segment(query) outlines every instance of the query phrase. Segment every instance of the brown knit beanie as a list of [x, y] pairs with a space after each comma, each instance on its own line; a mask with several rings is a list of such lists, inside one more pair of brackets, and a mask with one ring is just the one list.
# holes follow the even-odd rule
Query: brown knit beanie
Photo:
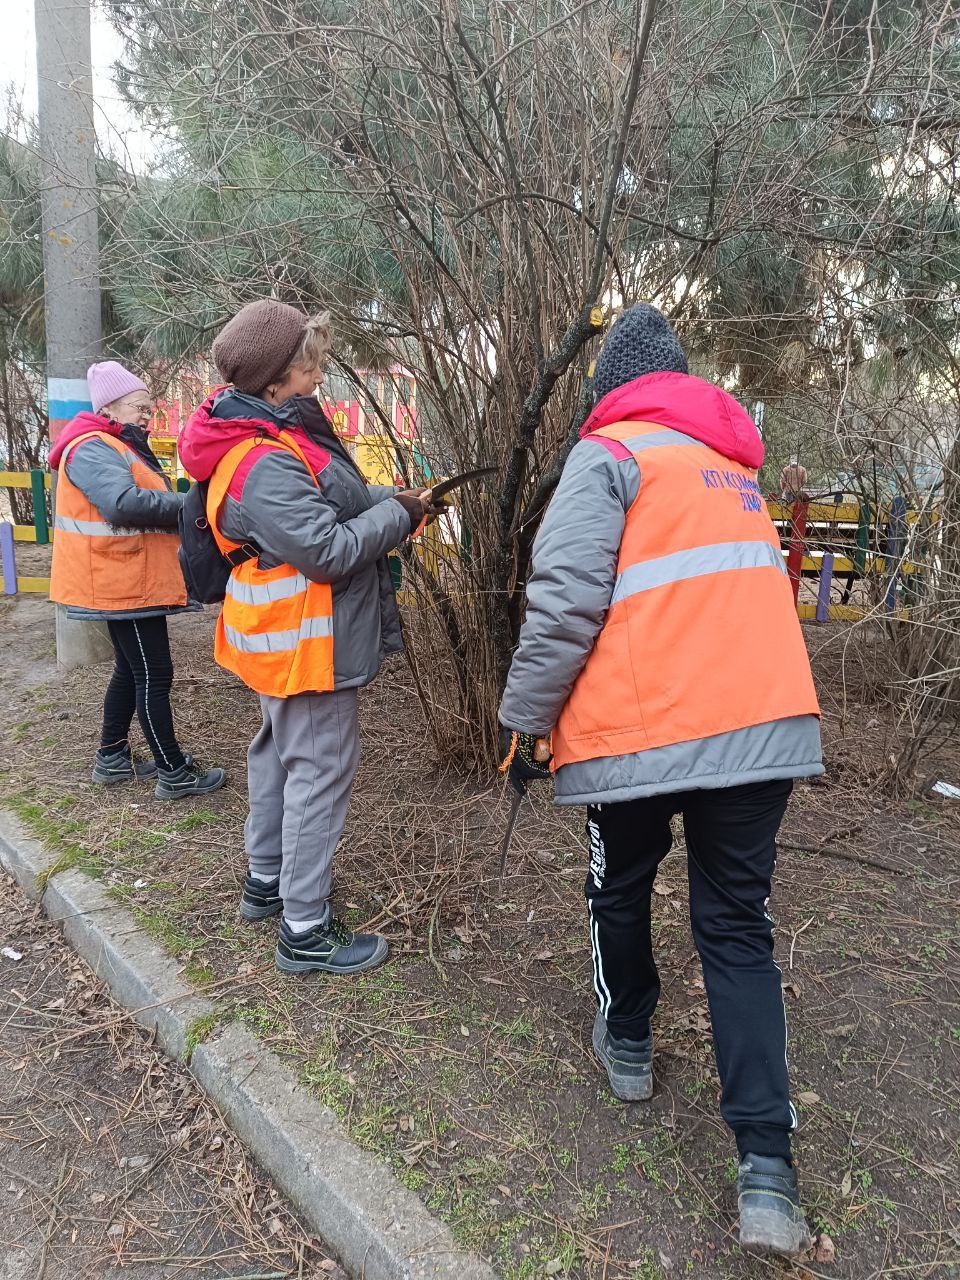
[[225, 325], [213, 342], [212, 355], [220, 375], [243, 393], [258, 395], [287, 369], [297, 352], [306, 332], [308, 317], [296, 308], [273, 299], [265, 298], [247, 304]]

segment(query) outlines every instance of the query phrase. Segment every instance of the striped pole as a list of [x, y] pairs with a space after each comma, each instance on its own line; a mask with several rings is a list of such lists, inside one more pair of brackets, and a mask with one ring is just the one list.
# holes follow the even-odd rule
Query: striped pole
[[55, 442], [62, 428], [80, 412], [92, 410], [86, 378], [51, 377], [47, 381], [49, 432], [51, 443]]

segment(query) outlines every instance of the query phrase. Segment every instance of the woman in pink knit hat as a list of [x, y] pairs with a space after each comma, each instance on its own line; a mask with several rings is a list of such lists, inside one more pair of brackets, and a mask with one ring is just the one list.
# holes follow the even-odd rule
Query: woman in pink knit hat
[[[87, 376], [92, 412], [82, 411], [63, 429], [50, 451], [50, 466], [59, 470], [50, 597], [76, 619], [106, 621], [115, 654], [115, 667], [106, 692], [101, 740], [92, 771], [92, 781], [109, 786], [138, 776], [156, 778], [155, 794], [160, 800], [210, 793], [223, 785], [226, 773], [220, 768], [202, 769], [180, 749], [174, 730], [170, 699], [173, 671], [167, 628], [167, 616], [200, 607], [188, 601], [178, 562], [178, 516], [183, 496], [174, 492], [147, 440], [152, 403], [145, 381], [114, 360], [92, 364]], [[128, 735], [136, 712], [154, 761], [134, 766]]]

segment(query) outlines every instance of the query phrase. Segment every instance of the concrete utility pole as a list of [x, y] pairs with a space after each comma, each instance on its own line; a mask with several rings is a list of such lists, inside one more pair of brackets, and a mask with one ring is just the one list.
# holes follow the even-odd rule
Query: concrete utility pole
[[[88, 366], [101, 356], [101, 309], [90, 25], [90, 0], [35, 0], [41, 181], [48, 406], [51, 443], [68, 420], [90, 404], [85, 374]], [[64, 607], [56, 606], [57, 663], [67, 668], [107, 661], [113, 654], [104, 625], [68, 620]]]

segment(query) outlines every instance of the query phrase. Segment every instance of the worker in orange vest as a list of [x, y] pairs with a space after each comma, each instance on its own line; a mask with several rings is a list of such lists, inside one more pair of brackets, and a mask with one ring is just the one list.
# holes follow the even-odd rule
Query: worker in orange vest
[[[692, 926], [703, 967], [722, 1091], [721, 1113], [736, 1137], [740, 1160], [739, 1203], [743, 1244], [791, 1255], [810, 1244], [790, 1151], [795, 1115], [789, 1096], [785, 1014], [767, 904], [775, 862], [777, 834], [795, 779], [822, 773], [818, 703], [775, 529], [756, 481], [764, 450], [752, 419], [725, 390], [689, 375], [685, 353], [665, 317], [650, 305], [628, 309], [613, 327], [596, 362], [594, 408], [568, 461], [535, 543], [525, 620], [498, 715], [509, 736], [511, 769], [518, 786], [553, 771], [558, 804], [587, 806], [589, 861], [586, 889], [597, 1003], [592, 1044], [618, 1098], [644, 1100], [653, 1094], [651, 1020], [661, 991], [651, 944], [651, 893], [658, 866], [673, 846], [671, 819], [682, 814], [686, 841]], [[554, 757], [548, 766], [538, 761], [536, 742], [549, 736]]]
[[[149, 445], [148, 428], [153, 405], [144, 380], [114, 360], [92, 364], [86, 377], [93, 411], [82, 411], [61, 431], [50, 452], [50, 465], [58, 474], [50, 596], [72, 619], [105, 621], [114, 648], [115, 666], [106, 692], [101, 740], [91, 775], [95, 784], [110, 785], [140, 777], [154, 778], [157, 798], [172, 800], [216, 791], [227, 777], [221, 768], [203, 768], [181, 750], [174, 729], [170, 697], [173, 673], [166, 617], [200, 607], [189, 603], [178, 561], [178, 514], [182, 503]], [[153, 760], [134, 765], [128, 735], [135, 711], [151, 752]]]
[[239, 908], [242, 918], [255, 922], [282, 913], [275, 959], [283, 972], [357, 973], [383, 963], [389, 949], [383, 936], [350, 931], [331, 910], [333, 857], [344, 828], [359, 757], [357, 690], [374, 680], [385, 657], [402, 649], [399, 615], [386, 555], [420, 528], [433, 511], [428, 490], [405, 491], [368, 484], [333, 429], [316, 396], [332, 342], [330, 315], [311, 316], [269, 297], [246, 305], [216, 336], [212, 353], [225, 385], [193, 413], [180, 435], [179, 453], [189, 473], [207, 485], [206, 514], [220, 549], [233, 565], [216, 633], [215, 659], [259, 695], [262, 724], [248, 751], [249, 812], [244, 830], [248, 867]]

